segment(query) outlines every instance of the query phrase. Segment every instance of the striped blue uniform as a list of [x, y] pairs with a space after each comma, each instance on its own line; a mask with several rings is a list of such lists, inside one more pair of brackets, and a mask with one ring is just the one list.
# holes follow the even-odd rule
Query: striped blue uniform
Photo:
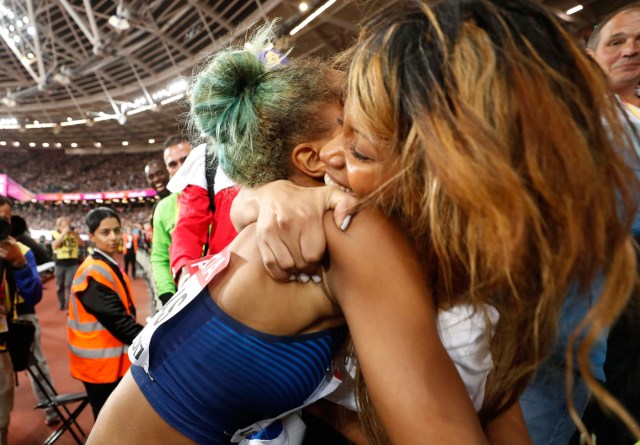
[[150, 358], [148, 375], [140, 366], [131, 366], [132, 375], [146, 398], [162, 418], [180, 432], [200, 444], [228, 444], [235, 431], [265, 418], [270, 418], [301, 405], [321, 383], [335, 353], [346, 337], [346, 326], [314, 333], [294, 336], [281, 336], [266, 334], [247, 327], [223, 312], [214, 302], [205, 288], [192, 302], [172, 318], [160, 326], [151, 339], [149, 350]]

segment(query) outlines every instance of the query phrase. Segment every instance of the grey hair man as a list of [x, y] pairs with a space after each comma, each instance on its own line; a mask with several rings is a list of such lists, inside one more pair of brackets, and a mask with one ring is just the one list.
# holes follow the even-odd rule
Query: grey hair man
[[640, 107], [640, 97], [637, 96], [636, 91], [640, 82], [640, 3], [635, 2], [607, 16], [594, 30], [588, 42], [587, 51], [591, 57], [595, 60], [607, 76], [612, 89], [623, 101], [636, 107]]

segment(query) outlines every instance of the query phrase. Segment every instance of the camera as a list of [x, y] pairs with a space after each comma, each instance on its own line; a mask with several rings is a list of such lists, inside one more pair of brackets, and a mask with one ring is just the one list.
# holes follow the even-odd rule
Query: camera
[[74, 231], [75, 230], [75, 226], [74, 225], [70, 225], [69, 227], [70, 231]]
[[0, 241], [4, 241], [5, 240], [10, 236], [11, 232], [11, 225], [10, 221], [6, 218], [2, 217], [1, 219], [0, 217]]

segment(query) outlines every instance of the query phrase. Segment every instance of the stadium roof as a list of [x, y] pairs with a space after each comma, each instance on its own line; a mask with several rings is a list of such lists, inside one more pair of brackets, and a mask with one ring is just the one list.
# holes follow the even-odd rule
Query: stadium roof
[[[185, 130], [185, 82], [194, 67], [205, 55], [221, 45], [238, 38], [250, 24], [269, 18], [282, 17], [282, 39], [295, 42], [293, 54], [331, 55], [347, 47], [357, 35], [357, 23], [367, 11], [396, 0], [306, 0], [310, 9], [301, 12], [299, 0], [0, 0], [0, 103], [0, 149], [18, 146], [27, 149], [64, 149], [68, 152], [125, 151], [147, 150], [151, 147], [159, 149], [167, 136]], [[576, 5], [576, 0], [541, 0], [577, 29], [587, 28], [613, 9], [629, 1], [583, 0], [584, 10], [570, 16], [563, 12]], [[312, 14], [325, 7], [324, 11], [292, 37], [290, 32]]]

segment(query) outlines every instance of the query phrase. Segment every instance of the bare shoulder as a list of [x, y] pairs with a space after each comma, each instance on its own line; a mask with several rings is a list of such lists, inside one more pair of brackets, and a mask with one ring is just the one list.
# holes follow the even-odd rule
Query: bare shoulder
[[209, 293], [219, 308], [237, 321], [257, 331], [275, 335], [294, 335], [317, 331], [345, 323], [335, 305], [326, 295], [323, 287], [288, 281], [284, 282], [274, 280], [267, 272], [264, 266], [258, 249], [255, 223], [244, 228], [238, 236], [229, 246], [231, 257], [227, 268], [209, 284]]
[[375, 208], [365, 208], [354, 215], [348, 229], [344, 232], [337, 228], [333, 221], [331, 212], [325, 213], [324, 222], [324, 226], [328, 241], [329, 242], [340, 240], [341, 243], [350, 240], [358, 242], [374, 237], [378, 237], [383, 235], [392, 242], [398, 241], [407, 242], [408, 238], [403, 228], [394, 218], [387, 215]]
[[377, 252], [389, 255], [410, 255], [415, 258], [415, 253], [406, 231], [396, 220], [373, 208], [367, 208], [354, 215], [347, 231], [342, 231], [336, 227], [331, 214], [326, 212], [324, 219], [324, 226], [327, 239], [327, 247], [332, 258], [344, 255], [360, 255], [365, 252], [373, 253]]
[[365, 209], [354, 216], [348, 230], [343, 232], [335, 226], [332, 215], [327, 213], [324, 218], [328, 255], [327, 276], [332, 294], [340, 301], [340, 295], [353, 295], [357, 286], [360, 294], [371, 291], [375, 286], [379, 287], [393, 277], [392, 281], [402, 286], [405, 281], [419, 282], [424, 280], [424, 272], [414, 247], [402, 226], [392, 218], [375, 209]]

